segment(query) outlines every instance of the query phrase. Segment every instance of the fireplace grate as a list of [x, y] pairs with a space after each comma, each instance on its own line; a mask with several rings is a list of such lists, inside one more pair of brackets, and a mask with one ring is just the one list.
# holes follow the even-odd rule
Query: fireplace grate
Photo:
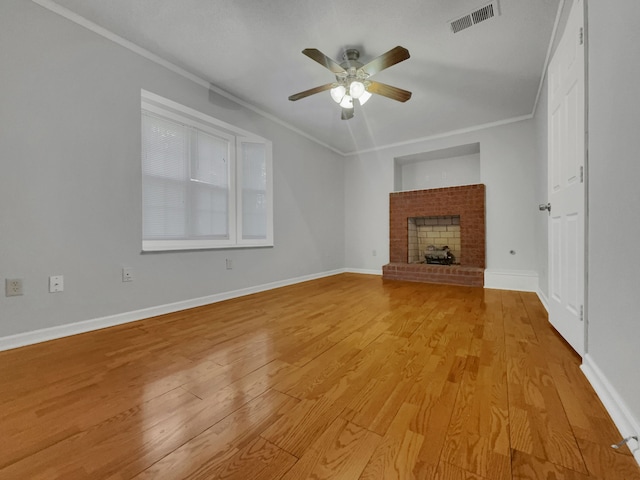
[[455, 261], [455, 256], [451, 252], [448, 246], [445, 246], [441, 249], [430, 246], [425, 253], [425, 260], [427, 264], [452, 265]]

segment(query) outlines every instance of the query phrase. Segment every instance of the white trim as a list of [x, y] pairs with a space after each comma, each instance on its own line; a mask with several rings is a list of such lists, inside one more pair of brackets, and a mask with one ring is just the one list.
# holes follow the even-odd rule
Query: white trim
[[[535, 111], [536, 103], [531, 114], [520, 116], [498, 121], [411, 140], [350, 152], [344, 152], [320, 140], [271, 114], [224, 90], [178, 66], [147, 50], [117, 35], [60, 5], [51, 0], [31, 0], [36, 4], [77, 24], [159, 65], [244, 107], [344, 157], [378, 151], [417, 143], [476, 131], [517, 122], [533, 118]], [[547, 71], [545, 66], [543, 71]]]
[[364, 269], [352, 268], [349, 268], [345, 269], [346, 274], [347, 273], [352, 273], [368, 275], [374, 275], [381, 276], [382, 274], [382, 269]]
[[548, 315], [549, 310], [548, 297], [541, 291], [539, 287], [536, 291], [536, 293], [540, 301], [547, 312]]
[[205, 129], [211, 129], [212, 134], [219, 134], [219, 128], [222, 128], [235, 137], [244, 137], [258, 139], [265, 142], [270, 142], [269, 140], [254, 133], [237, 126], [216, 118], [210, 115], [179, 103], [167, 98], [144, 89], [141, 89], [141, 107], [158, 115], [163, 116], [167, 116], [169, 111], [170, 116], [174, 116], [178, 120], [186, 124], [190, 124], [195, 122], [200, 123], [201, 127]]
[[35, 3], [77, 24], [133, 52], [164, 67], [169, 70], [182, 76], [206, 88], [210, 88], [209, 82], [171, 63], [130, 41], [123, 38], [68, 9], [56, 3], [52, 0], [31, 0]]
[[[273, 247], [273, 242], [269, 243], [258, 243], [248, 244], [250, 243], [241, 244], [234, 240], [235, 235], [229, 235], [229, 238], [222, 240], [143, 240], [141, 252], [146, 253], [182, 251], [199, 250], [225, 250], [246, 248]], [[230, 232], [235, 231], [235, 228], [231, 228]]]
[[555, 41], [556, 35], [564, 4], [564, 0], [560, 0], [553, 27], [552, 32], [544, 63], [539, 85], [534, 104], [532, 111], [532, 117], [534, 117], [536, 112], [546, 75], [552, 52], [553, 45]]
[[[225, 249], [239, 247], [273, 247], [273, 221], [272, 142], [258, 135], [143, 89], [141, 89], [141, 103], [143, 126], [146, 117], [155, 117], [185, 126], [188, 130], [186, 134], [191, 140], [191, 129], [197, 129], [227, 142], [229, 164], [227, 180], [228, 184], [228, 211], [227, 236], [205, 240], [193, 238], [181, 239], [160, 238], [156, 239], [142, 239], [142, 252], [213, 249]], [[267, 176], [266, 183], [267, 208], [266, 215], [267, 231], [264, 239], [242, 239], [242, 192], [240, 187], [243, 157], [241, 147], [244, 142], [258, 143], [264, 146], [266, 172]], [[187, 187], [186, 192], [192, 184], [192, 179], [186, 178], [178, 180]], [[191, 151], [189, 151], [189, 161], [191, 161]], [[143, 171], [143, 179], [147, 178]], [[191, 198], [189, 192], [186, 197]], [[145, 163], [146, 157], [141, 162]]]
[[[273, 222], [274, 224], [273, 203], [274, 196], [273, 191], [273, 166], [272, 143], [263, 141], [259, 137], [251, 136], [237, 137], [236, 142], [237, 159], [236, 182], [237, 189], [236, 194], [237, 222], [236, 230], [237, 234], [237, 238], [236, 242], [238, 245], [255, 246], [273, 246], [274, 231]], [[244, 168], [244, 151], [245, 145], [250, 143], [264, 146], [266, 175], [265, 182], [266, 216], [266, 230], [264, 233], [264, 238], [244, 238], [244, 232], [243, 188], [244, 184], [243, 170]]]
[[[583, 356], [583, 362], [581, 369], [593, 388], [618, 429], [622, 438], [630, 436], [636, 436], [640, 435], [640, 421], [634, 417], [627, 405], [616, 390], [610, 383], [604, 374], [596, 364], [592, 357], [588, 353]], [[627, 444], [636, 461], [640, 466], [640, 444], [636, 441], [632, 440]]]
[[31, 0], [35, 3], [93, 32], [147, 59], [156, 63], [173, 72], [250, 110], [340, 155], [345, 156], [343, 152], [269, 113], [214, 85], [208, 81], [192, 73], [165, 60], [161, 57], [121, 37], [56, 3], [52, 0]]
[[359, 155], [365, 153], [376, 152], [391, 148], [401, 147], [418, 143], [430, 141], [456, 135], [470, 133], [486, 129], [518, 122], [534, 118], [532, 114], [528, 114], [498, 121], [474, 126], [462, 129], [454, 130], [433, 135], [405, 141], [375, 147], [368, 149], [360, 150], [342, 154], [345, 156]]
[[232, 291], [161, 305], [124, 313], [72, 323], [4, 337], [0, 337], [0, 351], [8, 350], [20, 347], [101, 329], [136, 321], [156, 316], [211, 304], [256, 293], [339, 274], [345, 272], [344, 268], [269, 283]]
[[538, 275], [536, 271], [520, 270], [496, 270], [486, 269], [484, 273], [484, 288], [508, 290], [534, 292], [538, 291]]

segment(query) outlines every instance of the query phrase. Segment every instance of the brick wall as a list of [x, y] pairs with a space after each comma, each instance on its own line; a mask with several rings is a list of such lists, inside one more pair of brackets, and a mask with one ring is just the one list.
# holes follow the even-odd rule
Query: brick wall
[[[457, 260], [464, 269], [465, 274], [461, 276], [462, 280], [454, 278], [441, 283], [455, 283], [468, 284], [462, 277], [474, 276], [474, 285], [478, 284], [478, 275], [471, 275], [467, 272], [483, 272], [485, 265], [486, 246], [485, 233], [485, 186], [481, 184], [474, 185], [395, 193], [390, 193], [390, 264], [383, 268], [383, 276], [390, 278], [398, 278], [398, 272], [405, 271], [400, 265], [406, 265], [408, 261], [408, 241], [409, 219], [413, 217], [431, 217], [460, 216], [460, 256]], [[411, 269], [424, 267], [424, 271], [437, 272], [442, 270], [442, 277], [453, 277], [451, 267], [447, 266], [431, 266], [428, 270], [426, 265], [414, 265]], [[410, 280], [425, 281], [431, 280], [417, 280], [415, 273]]]

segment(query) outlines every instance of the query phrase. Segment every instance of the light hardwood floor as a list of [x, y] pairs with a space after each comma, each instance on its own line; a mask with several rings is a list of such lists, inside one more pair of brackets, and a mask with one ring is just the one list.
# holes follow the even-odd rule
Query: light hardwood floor
[[339, 479], [538, 480], [640, 480], [640, 470], [627, 450], [617, 452], [609, 448], [620, 436], [579, 368], [579, 359], [548, 325], [545, 312], [535, 294], [389, 281], [373, 276], [344, 274], [134, 323], [0, 353], [0, 479], [9, 479], [287, 479]]

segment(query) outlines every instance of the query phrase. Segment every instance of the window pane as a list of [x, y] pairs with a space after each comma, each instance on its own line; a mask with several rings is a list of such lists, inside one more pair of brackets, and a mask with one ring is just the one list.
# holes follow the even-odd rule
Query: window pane
[[229, 155], [230, 147], [227, 139], [217, 137], [196, 129], [192, 129], [193, 152], [191, 166], [192, 191], [191, 200], [191, 233], [193, 237], [229, 238]]
[[142, 118], [142, 160], [143, 182], [143, 239], [160, 238], [185, 238], [187, 233], [185, 207], [187, 200], [186, 186], [188, 149], [186, 128], [181, 124], [143, 113]]
[[243, 190], [243, 238], [248, 239], [262, 239], [266, 238], [267, 225], [266, 204], [266, 198], [265, 193]]
[[195, 145], [192, 164], [191, 179], [196, 181], [218, 186], [228, 189], [229, 173], [229, 142], [225, 139], [219, 138], [208, 134], [198, 130], [194, 130], [194, 143]]
[[229, 220], [228, 213], [229, 207], [228, 200], [229, 194], [228, 190], [214, 187], [204, 184], [194, 183], [192, 195], [192, 236], [202, 238], [202, 237], [219, 238], [229, 238]]
[[266, 184], [267, 178], [265, 145], [261, 143], [254, 143], [242, 142], [242, 233], [244, 239], [265, 239], [267, 235], [267, 217]]
[[143, 238], [148, 239], [167, 238], [186, 238], [186, 217], [185, 213], [186, 193], [185, 183], [155, 177], [143, 177]]
[[185, 126], [147, 114], [142, 115], [142, 152], [143, 174], [177, 179], [186, 180], [187, 171], [187, 131]]

